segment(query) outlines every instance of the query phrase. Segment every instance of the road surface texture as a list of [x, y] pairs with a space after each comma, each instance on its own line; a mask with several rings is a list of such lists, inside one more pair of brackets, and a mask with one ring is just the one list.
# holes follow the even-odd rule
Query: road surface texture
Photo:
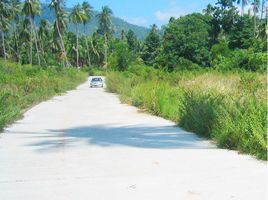
[[0, 136], [0, 200], [185, 200], [267, 200], [267, 167], [265, 162], [259, 161], [247, 155], [240, 155], [236, 152], [216, 148], [213, 144], [179, 128], [173, 123], [164, 119], [140, 112], [135, 108], [128, 105], [121, 104], [117, 96], [106, 92], [102, 89], [90, 89], [88, 82], [80, 85], [77, 89], [39, 104], [25, 113], [24, 118], [6, 129]]

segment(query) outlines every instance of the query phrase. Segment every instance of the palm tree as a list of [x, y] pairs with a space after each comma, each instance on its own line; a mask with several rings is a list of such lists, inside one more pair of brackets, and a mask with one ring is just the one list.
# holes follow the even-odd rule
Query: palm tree
[[82, 8], [80, 4], [79, 4], [75, 6], [74, 7], [71, 12], [69, 18], [70, 16], [70, 20], [74, 25], [75, 23], [76, 31], [76, 66], [79, 67], [79, 48], [78, 31], [78, 25], [82, 23], [83, 23], [85, 15], [84, 10]]
[[242, 9], [241, 12], [242, 17], [244, 15], [244, 11], [245, 7], [248, 3], [248, 0], [237, 0], [237, 4], [238, 4], [242, 3], [241, 4]]
[[19, 63], [20, 61], [20, 57], [21, 59], [20, 52], [18, 42], [18, 36], [17, 29], [20, 19], [20, 14], [19, 16], [20, 8], [21, 8], [20, 5], [20, 0], [11, 0], [10, 3], [12, 8], [11, 10], [12, 14], [13, 26], [14, 35], [15, 43], [15, 49], [16, 59]]
[[88, 64], [91, 65], [90, 57], [89, 52], [89, 48], [88, 41], [86, 37], [87, 33], [86, 35], [86, 28], [87, 22], [88, 24], [91, 19], [92, 13], [92, 8], [93, 8], [89, 3], [85, 1], [85, 2], [82, 3], [82, 8], [84, 12], [83, 24], [84, 26], [84, 33], [86, 48], [87, 50]]
[[38, 63], [39, 67], [41, 65], [40, 60], [40, 54], [38, 45], [37, 40], [36, 32], [35, 29], [34, 20], [35, 16], [39, 16], [40, 14], [40, 4], [39, 0], [25, 0], [22, 11], [24, 15], [30, 19], [31, 29], [31, 39], [30, 46], [31, 52], [30, 59], [30, 63], [32, 66], [32, 51], [33, 39], [35, 40], [35, 44], [37, 53]]
[[[24, 57], [22, 56], [22, 57], [21, 61], [23, 64], [28, 62], [29, 64], [29, 59], [31, 55], [31, 50], [28, 44], [30, 43], [31, 39], [31, 33], [30, 28], [31, 30], [30, 20], [28, 18], [24, 18], [24, 20], [20, 22], [19, 27], [19, 45], [22, 50], [21, 53], [23, 55], [23, 52], [24, 54], [26, 49], [26, 55], [28, 56]], [[28, 61], [27, 61], [24, 59], [22, 58], [27, 58]]]
[[257, 14], [259, 10], [260, 0], [254, 0], [252, 4], [253, 6], [254, 20], [254, 35], [256, 38], [257, 33], [256, 35], [257, 29]]
[[40, 22], [38, 31], [38, 35], [40, 43], [40, 46], [42, 50], [43, 58], [44, 56], [44, 60], [46, 63], [46, 55], [47, 55], [49, 54], [45, 53], [44, 48], [45, 50], [45, 43], [44, 45], [45, 41], [47, 44], [49, 41], [49, 35], [50, 31], [49, 26], [50, 26], [48, 20], [42, 19]]
[[62, 34], [63, 34], [67, 27], [66, 18], [66, 14], [63, 8], [62, 9], [62, 4], [65, 2], [62, 0], [51, 0], [51, 2], [48, 6], [52, 9], [54, 9], [56, 17], [54, 25], [54, 40], [56, 44], [59, 38], [59, 44], [61, 52], [61, 53], [60, 57], [63, 58], [64, 62], [64, 65], [67, 66], [69, 65], [66, 52], [65, 50], [65, 46], [63, 40]]
[[126, 41], [126, 34], [124, 29], [122, 29], [121, 32], [120, 37], [121, 41], [124, 41], [122, 42]]
[[10, 23], [10, 19], [11, 15], [10, 10], [11, 10], [7, 3], [4, 1], [0, 1], [0, 29], [2, 41], [3, 53], [5, 61], [7, 59], [7, 55], [5, 41], [5, 33], [8, 32], [9, 27]]
[[101, 13], [97, 15], [99, 22], [99, 26], [98, 33], [104, 36], [104, 41], [105, 39], [104, 46], [104, 61], [105, 59], [104, 68], [108, 67], [107, 66], [108, 50], [108, 38], [112, 32], [112, 27], [111, 16], [113, 13], [111, 9], [107, 6], [103, 6], [102, 9]]
[[266, 0], [262, 0], [262, 1], [261, 5], [262, 3], [261, 8], [261, 15], [260, 19], [262, 20], [263, 19], [263, 15], [265, 12], [265, 10]]

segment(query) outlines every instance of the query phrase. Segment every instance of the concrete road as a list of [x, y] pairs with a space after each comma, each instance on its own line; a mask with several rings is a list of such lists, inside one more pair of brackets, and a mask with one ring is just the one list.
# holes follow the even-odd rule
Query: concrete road
[[213, 144], [179, 128], [173, 123], [164, 119], [139, 112], [136, 108], [121, 103], [116, 95], [107, 93], [102, 89], [90, 89], [87, 81], [76, 89], [64, 95], [42, 103], [34, 107], [24, 114], [24, 118], [6, 129], [0, 136], [0, 200], [146, 200], [254, 200], [267, 200], [267, 164], [246, 155], [240, 155], [234, 151], [217, 149]]

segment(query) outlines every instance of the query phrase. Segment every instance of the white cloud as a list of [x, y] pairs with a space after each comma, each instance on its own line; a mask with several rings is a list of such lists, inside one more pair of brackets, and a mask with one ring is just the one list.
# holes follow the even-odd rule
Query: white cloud
[[141, 26], [147, 26], [147, 19], [143, 17], [128, 17], [125, 16], [121, 17], [121, 18], [130, 23], [133, 24]]
[[154, 13], [156, 14], [154, 14], [157, 20], [163, 23], [163, 22], [167, 22], [171, 17], [173, 17], [177, 18], [183, 15], [185, 15], [185, 11], [184, 11], [178, 7], [175, 1], [171, 1], [169, 5], [169, 8], [165, 10], [159, 10]]

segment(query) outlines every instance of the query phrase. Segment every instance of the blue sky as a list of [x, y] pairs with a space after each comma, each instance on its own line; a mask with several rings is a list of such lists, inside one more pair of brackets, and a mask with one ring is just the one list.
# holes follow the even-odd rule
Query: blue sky
[[[108, 5], [113, 11], [115, 16], [122, 18], [127, 21], [134, 24], [144, 26], [149, 26], [154, 23], [160, 26], [167, 23], [168, 19], [172, 16], [177, 17], [193, 12], [201, 12], [203, 8], [205, 8], [207, 4], [212, 3], [210, 4], [215, 4], [216, 0], [87, 0], [93, 6], [95, 10], [100, 10], [103, 5]], [[76, 4], [85, 1], [83, 0], [66, 0], [66, 6], [70, 7]]]

